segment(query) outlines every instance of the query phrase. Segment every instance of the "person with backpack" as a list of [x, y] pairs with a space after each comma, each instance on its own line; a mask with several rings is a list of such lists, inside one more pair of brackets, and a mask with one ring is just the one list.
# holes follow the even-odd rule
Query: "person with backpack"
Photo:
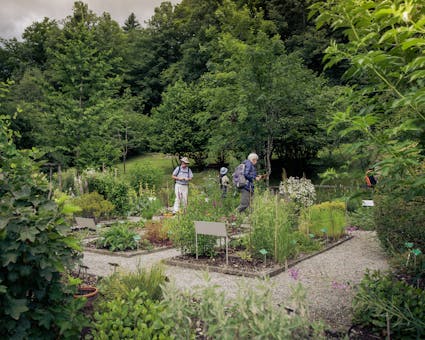
[[219, 183], [220, 181], [220, 189], [222, 192], [221, 198], [225, 198], [227, 197], [227, 193], [230, 183], [229, 177], [227, 175], [228, 170], [226, 167], [222, 167], [220, 170]]
[[256, 153], [251, 153], [244, 162], [237, 167], [235, 172], [233, 176], [235, 187], [239, 188], [241, 193], [240, 204], [237, 208], [237, 211], [240, 212], [244, 211], [250, 206], [251, 202], [254, 192], [254, 180], [260, 180], [262, 176], [257, 176], [256, 167], [255, 167], [259, 157]]
[[176, 167], [172, 173], [172, 177], [175, 181], [175, 200], [172, 212], [175, 214], [180, 210], [181, 204], [185, 208], [187, 207], [188, 197], [188, 186], [193, 177], [193, 174], [190, 168], [188, 167], [189, 161], [187, 157], [183, 157], [179, 160], [181, 161], [181, 165]]

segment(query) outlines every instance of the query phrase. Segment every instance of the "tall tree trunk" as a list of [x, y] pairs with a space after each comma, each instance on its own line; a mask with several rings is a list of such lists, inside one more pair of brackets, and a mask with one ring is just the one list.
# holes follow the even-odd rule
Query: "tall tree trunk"
[[268, 188], [269, 186], [269, 177], [271, 173], [271, 161], [273, 146], [273, 138], [269, 132], [268, 138], [267, 136], [266, 154], [265, 158], [266, 162], [266, 182]]

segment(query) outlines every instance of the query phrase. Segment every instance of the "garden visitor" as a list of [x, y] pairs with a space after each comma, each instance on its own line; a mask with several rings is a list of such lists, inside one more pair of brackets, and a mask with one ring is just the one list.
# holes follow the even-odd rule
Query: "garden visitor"
[[189, 181], [193, 179], [193, 174], [190, 168], [188, 167], [189, 161], [187, 157], [180, 158], [181, 165], [176, 167], [172, 173], [172, 177], [175, 181], [175, 200], [173, 208], [173, 214], [177, 213], [180, 209], [182, 205], [186, 210], [188, 199], [188, 189]]
[[220, 170], [220, 178], [219, 176], [220, 184], [220, 189], [222, 192], [221, 198], [225, 198], [227, 197], [227, 193], [230, 183], [229, 177], [227, 175], [228, 170], [226, 167], [222, 167]]
[[370, 168], [366, 171], [365, 178], [366, 186], [369, 188], [374, 188], [377, 183], [377, 181], [375, 177], [374, 176], [374, 168]]
[[245, 210], [250, 206], [251, 202], [254, 192], [254, 185], [253, 180], [260, 180], [263, 176], [257, 176], [256, 168], [255, 166], [259, 158], [257, 154], [251, 153], [243, 163], [245, 164], [244, 175], [247, 181], [246, 185], [240, 190], [241, 192], [240, 204], [237, 208], [237, 211], [241, 212]]

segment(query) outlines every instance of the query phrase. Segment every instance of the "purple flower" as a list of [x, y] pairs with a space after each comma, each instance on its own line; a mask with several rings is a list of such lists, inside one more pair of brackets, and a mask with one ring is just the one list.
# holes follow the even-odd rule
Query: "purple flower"
[[341, 290], [345, 290], [349, 288], [349, 285], [347, 284], [341, 283], [335, 282], [337, 281], [332, 281], [332, 288]]
[[299, 276], [299, 269], [295, 268], [291, 268], [290, 270], [289, 268], [289, 274], [294, 280], [298, 280]]
[[349, 233], [353, 232], [359, 229], [355, 226], [350, 226], [346, 228], [346, 231]]

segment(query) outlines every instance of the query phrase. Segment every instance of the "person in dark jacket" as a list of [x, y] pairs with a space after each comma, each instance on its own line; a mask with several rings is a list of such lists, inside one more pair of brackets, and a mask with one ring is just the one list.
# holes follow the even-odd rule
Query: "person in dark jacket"
[[248, 155], [247, 160], [244, 161], [245, 167], [244, 171], [244, 175], [247, 180], [245, 187], [241, 189], [241, 193], [240, 204], [237, 208], [237, 211], [241, 212], [246, 210], [250, 206], [254, 192], [254, 180], [258, 180], [262, 177], [257, 175], [256, 167], [255, 167], [259, 157], [256, 153], [252, 153]]

